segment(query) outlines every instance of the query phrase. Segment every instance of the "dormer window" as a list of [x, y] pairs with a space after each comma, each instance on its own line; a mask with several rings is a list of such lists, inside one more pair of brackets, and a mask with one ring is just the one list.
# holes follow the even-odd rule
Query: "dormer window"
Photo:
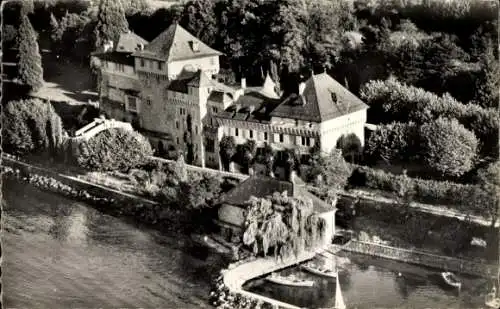
[[333, 103], [337, 103], [337, 97], [336, 93], [332, 92], [331, 91], [331, 96]]
[[197, 41], [191, 41], [191, 47], [193, 51], [194, 52], [198, 52], [200, 51], [199, 46], [199, 42]]

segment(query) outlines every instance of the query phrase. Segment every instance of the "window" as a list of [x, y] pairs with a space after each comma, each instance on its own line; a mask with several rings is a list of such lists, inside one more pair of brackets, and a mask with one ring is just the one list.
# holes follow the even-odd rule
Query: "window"
[[177, 120], [175, 124], [176, 124], [176, 129], [179, 129], [179, 123]]
[[304, 147], [306, 144], [306, 139], [303, 135], [301, 138], [301, 143]]
[[279, 135], [279, 142], [282, 143], [284, 142], [284, 136], [281, 132]]
[[211, 152], [211, 153], [215, 152], [215, 143], [213, 139], [207, 138], [206, 141], [205, 145], [206, 149], [207, 152]]
[[252, 140], [253, 136], [253, 130], [249, 130], [249, 138], [251, 138]]
[[179, 137], [176, 138], [176, 143], [179, 144], [180, 144]]
[[267, 141], [268, 139], [268, 133], [266, 132], [264, 132], [264, 140]]
[[116, 65], [117, 67], [117, 71], [124, 72], [125, 70], [124, 65], [122, 64], [118, 64]]
[[306, 144], [307, 146], [311, 146], [311, 141], [310, 137], [307, 137], [306, 140]]
[[128, 110], [132, 111], [137, 112], [137, 98], [132, 96], [128, 96], [127, 98], [128, 104]]
[[151, 106], [152, 102], [151, 98], [147, 98], [146, 101], [149, 106], [150, 104]]
[[140, 65], [141, 67], [145, 67], [145, 60], [144, 59], [140, 59]]
[[218, 113], [218, 108], [216, 107], [212, 107], [212, 111], [214, 114]]
[[163, 64], [160, 60], [158, 63], [158, 70], [161, 70], [159, 71], [163, 70]]
[[235, 128], [235, 136], [239, 136], [239, 132], [238, 128]]
[[195, 126], [195, 133], [197, 136], [198, 132], [198, 126]]

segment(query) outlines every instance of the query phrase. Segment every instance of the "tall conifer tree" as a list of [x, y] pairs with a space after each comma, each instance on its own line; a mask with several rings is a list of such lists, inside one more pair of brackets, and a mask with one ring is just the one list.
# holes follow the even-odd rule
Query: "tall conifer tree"
[[23, 15], [18, 35], [18, 44], [19, 48], [18, 57], [18, 77], [22, 83], [29, 87], [29, 90], [33, 91], [37, 91], [43, 86], [43, 74], [42, 61], [37, 40], [37, 34], [33, 28], [27, 16]]
[[117, 41], [121, 33], [128, 32], [129, 26], [125, 16], [125, 12], [121, 0], [100, 0], [99, 4], [97, 25], [94, 31], [95, 37], [95, 45], [96, 49], [100, 49], [107, 41]]

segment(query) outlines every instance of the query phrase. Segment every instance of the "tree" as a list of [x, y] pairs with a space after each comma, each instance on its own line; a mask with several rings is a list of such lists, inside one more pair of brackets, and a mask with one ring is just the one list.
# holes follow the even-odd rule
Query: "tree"
[[32, 0], [23, 0], [22, 3], [20, 14], [22, 16], [27, 16], [28, 14], [32, 14], [34, 11], [34, 1]]
[[345, 1], [313, 1], [308, 4], [307, 35], [305, 53], [311, 68], [331, 68], [339, 54], [341, 46], [341, 35], [351, 26], [347, 20], [349, 14], [350, 8], [345, 5]]
[[269, 177], [275, 175], [273, 174], [274, 168], [273, 170], [275, 159], [275, 152], [271, 146], [267, 143], [265, 143], [262, 153], [261, 157], [261, 161], [266, 167], [266, 173]]
[[252, 246], [255, 254], [261, 252], [265, 257], [271, 248], [276, 258], [287, 258], [293, 255], [297, 256], [307, 249], [312, 249], [324, 240], [326, 223], [324, 219], [319, 217], [314, 212], [312, 201], [301, 198], [289, 197], [286, 192], [280, 193], [276, 192], [271, 197], [259, 198], [252, 197], [247, 203], [244, 227], [243, 243], [248, 246]]
[[79, 144], [77, 152], [74, 154], [78, 164], [82, 167], [91, 170], [105, 171], [122, 170], [127, 170], [145, 164], [153, 153], [150, 143], [145, 137], [136, 132], [118, 128], [113, 128], [99, 133], [87, 141], [84, 141]]
[[342, 151], [343, 156], [350, 162], [353, 163], [361, 155], [362, 151], [362, 147], [361, 142], [357, 135], [353, 133], [345, 134], [340, 137], [337, 141], [336, 148]]
[[236, 153], [236, 142], [233, 136], [225, 136], [221, 139], [220, 144], [220, 151], [221, 159], [222, 159], [224, 163], [229, 164]]
[[347, 185], [347, 181], [351, 174], [351, 170], [342, 155], [341, 151], [337, 149], [333, 149], [330, 154], [325, 154], [318, 150], [318, 151], [313, 152], [310, 162], [310, 168], [307, 174], [307, 181], [318, 187], [326, 199], [336, 199], [336, 194]]
[[51, 104], [37, 99], [30, 99], [28, 100], [12, 101], [8, 102], [4, 110], [2, 135], [3, 143], [3, 149], [10, 153], [18, 155], [23, 155], [35, 152], [52, 151], [58, 150], [62, 142], [62, 121]]
[[385, 81], [371, 81], [363, 86], [360, 97], [370, 106], [369, 122], [374, 123], [386, 123], [394, 121], [401, 122], [415, 122], [417, 125], [433, 121], [440, 117], [455, 118], [469, 130], [473, 131], [476, 136], [481, 142], [481, 155], [495, 157], [498, 153], [498, 136], [500, 119], [498, 113], [492, 109], [485, 109], [473, 104], [463, 104], [448, 94], [440, 96], [417, 87], [407, 85], [398, 81], [394, 78], [390, 78]]
[[61, 19], [57, 27], [52, 29], [51, 36], [53, 47], [57, 52], [65, 55], [74, 57], [78, 54], [89, 54], [92, 48], [90, 47], [92, 38], [90, 28], [94, 27], [94, 22], [87, 16], [67, 12]]
[[22, 19], [18, 34], [18, 44], [19, 48], [18, 59], [18, 71], [20, 82], [27, 86], [30, 91], [38, 91], [43, 85], [43, 72], [42, 63], [37, 40], [37, 35], [32, 26], [27, 16], [23, 16]]
[[94, 31], [95, 39], [95, 45], [96, 49], [100, 49], [105, 44], [109, 41], [116, 42], [121, 34], [128, 31], [128, 23], [126, 19], [124, 9], [120, 0], [119, 1], [111, 0], [100, 0], [98, 9], [97, 24]]
[[300, 154], [297, 149], [290, 148], [285, 150], [284, 164], [288, 174], [289, 174], [293, 171], [299, 166]]
[[451, 120], [440, 118], [435, 121], [423, 124], [420, 129], [420, 138], [422, 150], [422, 158], [427, 165], [442, 175], [451, 176], [460, 176], [471, 169], [474, 165], [474, 160], [477, 152], [478, 142], [474, 134], [468, 130], [455, 119]]
[[394, 122], [387, 125], [380, 125], [375, 132], [372, 132], [366, 144], [365, 153], [368, 161], [376, 162], [382, 160], [388, 163], [396, 161], [400, 161], [404, 162], [409, 160], [413, 157], [417, 150], [415, 142], [418, 138], [418, 130], [415, 124], [411, 122], [407, 123]]
[[478, 171], [478, 184], [482, 190], [486, 193], [480, 201], [481, 205], [486, 208], [491, 218], [491, 227], [494, 227], [500, 215], [499, 213], [500, 209], [500, 160], [492, 163], [485, 168]]
[[199, 210], [213, 206], [221, 191], [221, 187], [222, 179], [219, 177], [215, 177], [204, 174], [189, 180], [185, 180], [180, 183], [179, 190], [180, 190], [178, 203], [190, 210]]
[[247, 142], [243, 145], [242, 150], [243, 148], [242, 160], [243, 158], [243, 163], [246, 167], [248, 170], [251, 166], [255, 158], [257, 150], [257, 146], [255, 141], [253, 140], [247, 140]]
[[307, 27], [307, 21], [308, 15], [307, 8], [304, 1], [300, 0], [283, 0], [276, 3], [276, 12], [271, 25], [271, 30], [278, 43], [276, 52], [279, 54], [280, 66], [284, 68], [289, 72], [298, 72], [303, 66], [305, 62], [303, 51], [306, 45]]
[[487, 40], [485, 51], [481, 54], [480, 61], [482, 69], [479, 76], [476, 81], [477, 89], [474, 100], [480, 105], [487, 108], [491, 107], [494, 108], [498, 108], [499, 98], [500, 74], [500, 66], [498, 58], [498, 54], [495, 50], [494, 45], [491, 40]]
[[218, 32], [218, 25], [215, 13], [215, 1], [211, 0], [192, 0], [185, 4], [184, 9], [180, 23], [184, 28], [205, 43], [211, 46], [213, 46], [216, 40]]

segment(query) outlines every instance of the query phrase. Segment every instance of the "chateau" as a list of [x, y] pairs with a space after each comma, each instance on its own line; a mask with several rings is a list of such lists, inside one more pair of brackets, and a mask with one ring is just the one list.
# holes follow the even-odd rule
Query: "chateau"
[[99, 91], [101, 109], [107, 117], [130, 122], [149, 138], [158, 155], [168, 157], [181, 151], [189, 163], [205, 167], [222, 168], [219, 143], [224, 136], [233, 136], [238, 145], [253, 139], [259, 148], [267, 144], [277, 151], [279, 157], [287, 149], [293, 148], [306, 157], [314, 146], [327, 153], [337, 146], [340, 139], [347, 137], [357, 139], [361, 148], [364, 143], [364, 129], [368, 106], [326, 73], [315, 75], [300, 84], [298, 93], [280, 97], [275, 91], [275, 83], [267, 76], [262, 87], [247, 87], [245, 78], [237, 88], [218, 82], [215, 78], [219, 71], [219, 57], [224, 54], [209, 47], [177, 24], [173, 24], [150, 43], [131, 32], [122, 34], [117, 42], [109, 42], [101, 53], [93, 53], [93, 59], [101, 68]]

